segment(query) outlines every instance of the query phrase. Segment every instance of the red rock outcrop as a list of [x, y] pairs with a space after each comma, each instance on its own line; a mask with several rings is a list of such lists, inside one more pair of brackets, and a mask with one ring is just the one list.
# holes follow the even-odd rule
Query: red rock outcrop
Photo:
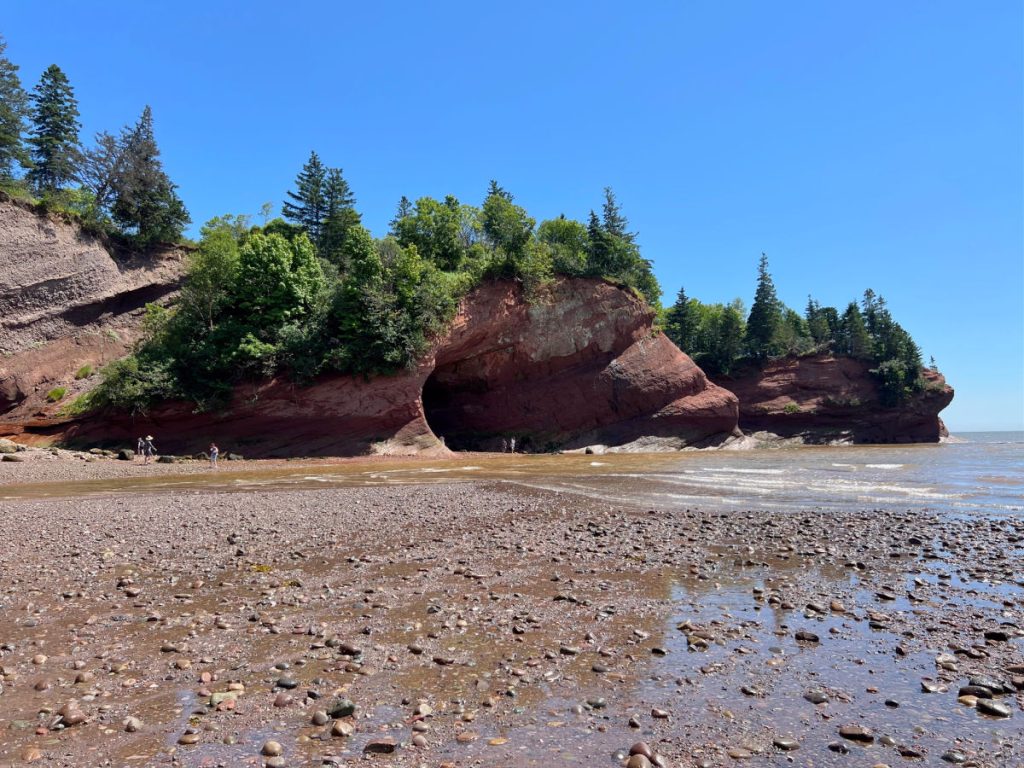
[[740, 403], [739, 427], [746, 433], [766, 432], [786, 438], [798, 438], [811, 443], [851, 442], [856, 443], [893, 443], [936, 442], [947, 433], [938, 414], [951, 402], [954, 392], [939, 372], [925, 369], [924, 376], [926, 384], [922, 391], [895, 408], [884, 408], [879, 401], [877, 385], [867, 362], [846, 357], [818, 355], [806, 357], [790, 357], [770, 362], [762, 369], [753, 367], [739, 371], [731, 377], [720, 377], [719, 382], [738, 396]]
[[507, 281], [484, 284], [463, 301], [454, 324], [416, 368], [396, 375], [376, 377], [326, 376], [302, 389], [281, 378], [238, 389], [229, 408], [221, 413], [195, 414], [190, 404], [170, 403], [153, 410], [145, 418], [106, 415], [77, 422], [56, 423], [43, 420], [23, 425], [24, 439], [48, 437], [81, 443], [131, 444], [139, 433], [153, 433], [160, 451], [195, 454], [215, 439], [223, 449], [251, 456], [445, 452], [442, 436], [451, 448], [498, 449], [504, 439], [515, 437], [519, 446], [529, 451], [600, 444], [620, 446], [640, 439], [666, 447], [712, 444], [736, 434], [738, 404], [734, 395], [709, 382], [701, 370], [661, 334], [652, 330], [653, 312], [631, 294], [601, 280], [557, 280], [545, 294], [526, 302], [518, 285]]
[[126, 353], [139, 336], [144, 304], [168, 298], [179, 286], [183, 269], [183, 252], [179, 249], [164, 249], [145, 255], [112, 256], [106, 243], [56, 215], [43, 215], [29, 206], [0, 197], [0, 420], [20, 420], [46, 406], [46, 393], [58, 386], [66, 387], [69, 398], [90, 384], [74, 377], [85, 365], [94, 370]]

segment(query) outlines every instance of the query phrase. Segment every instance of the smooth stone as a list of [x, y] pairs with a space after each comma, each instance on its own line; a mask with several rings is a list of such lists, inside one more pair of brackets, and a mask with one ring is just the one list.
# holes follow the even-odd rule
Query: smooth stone
[[644, 742], [637, 742], [629, 749], [629, 755], [641, 755], [648, 759], [653, 759], [654, 755], [654, 752], [648, 744]]
[[727, 750], [727, 753], [730, 758], [738, 760], [751, 758], [753, 754], [750, 750], [740, 747], [732, 747]]
[[982, 713], [993, 717], [1002, 718], [1008, 718], [1012, 716], [1012, 710], [1006, 705], [1001, 702], [987, 699], [978, 699], [977, 704], [977, 710]]
[[279, 742], [272, 740], [268, 740], [263, 745], [261, 751], [262, 755], [270, 757], [280, 756], [283, 752], [283, 747]]
[[350, 737], [354, 732], [354, 727], [350, 722], [339, 720], [334, 722], [331, 728], [331, 735], [335, 737]]
[[632, 754], [626, 762], [626, 768], [652, 768], [652, 763], [647, 757], [641, 754]]
[[327, 713], [321, 710], [317, 710], [312, 716], [311, 721], [314, 725], [321, 726], [325, 725], [330, 719]]
[[856, 725], [844, 725], [839, 728], [839, 735], [844, 738], [862, 743], [873, 743], [874, 737], [870, 730], [862, 726]]
[[198, 743], [200, 739], [200, 735], [197, 733], [185, 733], [178, 739], [177, 743], [181, 745], [194, 745]]
[[962, 752], [955, 750], [951, 750], [944, 753], [941, 757], [942, 760], [953, 764], [961, 764], [967, 761], [967, 756]]
[[796, 740], [788, 738], [775, 738], [773, 741], [774, 746], [784, 751], [791, 751], [799, 749], [799, 744]]
[[820, 690], [813, 690], [805, 693], [803, 697], [806, 700], [814, 704], [819, 704], [828, 703], [829, 699], [826, 693]]

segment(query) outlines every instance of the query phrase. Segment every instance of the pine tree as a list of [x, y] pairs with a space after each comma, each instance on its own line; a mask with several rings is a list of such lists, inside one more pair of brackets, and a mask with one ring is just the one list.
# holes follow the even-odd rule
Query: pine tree
[[282, 210], [284, 217], [298, 224], [304, 228], [312, 241], [316, 243], [320, 241], [321, 229], [327, 214], [326, 186], [328, 170], [323, 164], [314, 150], [296, 178], [296, 192], [288, 191], [287, 195], [293, 202], [285, 201]]
[[0, 181], [8, 181], [13, 178], [15, 166], [29, 167], [29, 155], [21, 140], [24, 127], [24, 120], [28, 114], [28, 96], [23, 89], [17, 73], [19, 67], [11, 62], [4, 54], [6, 47], [6, 41], [0, 35]]
[[782, 311], [768, 267], [767, 255], [762, 253], [758, 269], [758, 281], [754, 299], [747, 322], [746, 339], [749, 353], [756, 358], [764, 358], [776, 352], [774, 344], [782, 322]]
[[683, 287], [681, 287], [677, 295], [676, 302], [666, 313], [665, 333], [680, 350], [688, 351], [694, 348], [696, 330], [698, 320]]
[[30, 183], [40, 194], [57, 190], [76, 178], [80, 154], [78, 133], [80, 128], [78, 121], [79, 114], [73, 90], [65, 74], [57, 65], [52, 65], [45, 70], [33, 93], [33, 106], [30, 114], [32, 129], [28, 142], [31, 146], [33, 165], [27, 176]]
[[111, 210], [113, 220], [141, 246], [159, 242], [170, 242], [178, 239], [190, 218], [182, 202], [175, 192], [176, 188], [163, 169], [154, 135], [151, 109], [147, 104], [136, 126], [123, 134], [114, 184], [114, 198]]

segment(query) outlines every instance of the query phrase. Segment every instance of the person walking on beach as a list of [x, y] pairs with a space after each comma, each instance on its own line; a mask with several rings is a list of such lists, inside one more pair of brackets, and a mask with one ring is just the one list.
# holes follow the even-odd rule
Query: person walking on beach
[[213, 468], [215, 468], [218, 466], [219, 448], [215, 443], [211, 443], [208, 450], [210, 463]]
[[144, 439], [142, 436], [138, 436], [135, 452], [136, 459], [142, 458], [144, 454]]
[[149, 464], [151, 459], [156, 453], [156, 449], [152, 439], [154, 439], [152, 435], [148, 435], [143, 442], [143, 448], [144, 464]]

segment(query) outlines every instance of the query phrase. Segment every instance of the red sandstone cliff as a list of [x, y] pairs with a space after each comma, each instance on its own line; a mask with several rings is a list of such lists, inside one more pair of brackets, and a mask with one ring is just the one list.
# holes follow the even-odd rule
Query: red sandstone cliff
[[153, 410], [144, 418], [105, 415], [76, 422], [35, 421], [24, 425], [24, 438], [48, 436], [83, 443], [130, 444], [139, 433], [153, 433], [162, 452], [195, 453], [215, 439], [224, 448], [251, 456], [445, 452], [441, 437], [454, 448], [497, 449], [511, 436], [527, 451], [598, 444], [619, 446], [642, 439], [644, 446], [671, 447], [714, 444], [735, 434], [738, 405], [734, 395], [709, 382], [701, 370], [660, 333], [652, 332], [653, 312], [631, 294], [599, 280], [559, 280], [542, 296], [526, 302], [518, 285], [507, 281], [482, 285], [463, 301], [453, 326], [413, 370], [382, 377], [326, 376], [302, 389], [281, 378], [238, 389], [228, 410], [215, 414], [195, 414], [189, 404], [171, 403]]
[[58, 216], [41, 215], [30, 207], [0, 196], [0, 421], [24, 418], [46, 406], [46, 393], [59, 385], [68, 388], [68, 399], [91, 383], [74, 377], [85, 365], [94, 370], [126, 353], [139, 336], [144, 304], [168, 298], [180, 285], [184, 253], [174, 248], [148, 254], [113, 258], [105, 243]]
[[936, 442], [948, 433], [938, 415], [951, 401], [955, 393], [938, 371], [925, 370], [925, 389], [896, 408], [884, 408], [879, 402], [877, 386], [866, 362], [846, 357], [817, 355], [806, 357], [790, 357], [768, 363], [763, 369], [751, 367], [719, 380], [722, 385], [737, 395], [740, 402], [739, 427], [746, 433], [763, 432], [813, 443], [851, 442], [858, 443], [891, 443]]

